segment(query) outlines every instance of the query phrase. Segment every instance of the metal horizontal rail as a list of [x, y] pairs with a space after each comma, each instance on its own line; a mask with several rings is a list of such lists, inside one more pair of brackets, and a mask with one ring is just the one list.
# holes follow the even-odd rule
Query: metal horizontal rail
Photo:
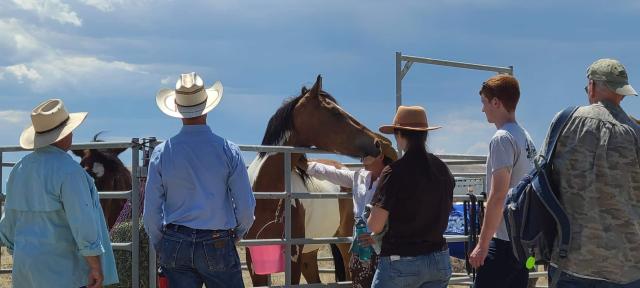
[[314, 148], [298, 147], [288, 146], [273, 146], [251, 145], [238, 145], [241, 151], [252, 152], [282, 153], [287, 152], [294, 153], [298, 153], [321, 154], [335, 154], [335, 153], [322, 150]]
[[454, 178], [455, 177], [472, 178], [482, 178], [486, 177], [486, 174], [484, 173], [453, 173]]
[[351, 243], [354, 239], [351, 237], [325, 237], [321, 238], [295, 238], [288, 241], [281, 239], [252, 239], [242, 240], [236, 245], [243, 246], [250, 246], [273, 245], [283, 245], [287, 243], [291, 243], [292, 245], [313, 244], [320, 244], [343, 243]]
[[491, 71], [499, 73], [504, 73], [508, 74], [512, 73], [512, 68], [510, 67], [489, 66], [489, 65], [476, 64], [460, 62], [428, 58], [412, 56], [402, 55], [401, 60], [412, 62], [429, 64], [442, 66], [453, 67], [468, 69], [478, 70]]
[[[468, 195], [453, 195], [453, 200], [454, 202], [458, 202], [469, 201], [470, 200], [470, 196]], [[481, 201], [484, 200], [484, 196], [482, 195], [475, 195], [476, 199]]]
[[17, 162], [3, 162], [2, 165], [2, 167], [14, 167], [16, 163]]
[[449, 160], [469, 160], [486, 161], [488, 156], [478, 155], [456, 154], [455, 154], [436, 154], [436, 156], [440, 158], [444, 161]]
[[112, 191], [98, 192], [100, 200], [101, 199], [126, 199], [130, 200], [131, 199], [132, 191], [130, 190], [128, 191]]
[[115, 250], [122, 250], [131, 251], [132, 249], [132, 243], [130, 242], [126, 243], [111, 243], [112, 249]]
[[[322, 244], [349, 243], [353, 242], [353, 237], [323, 237], [321, 238], [295, 238], [288, 241], [281, 239], [252, 239], [242, 240], [237, 244], [240, 246], [250, 246], [273, 245], [283, 245], [289, 243], [293, 245]], [[448, 243], [465, 242], [469, 240], [469, 236], [465, 235], [442, 235]]]
[[12, 269], [0, 269], [0, 274], [10, 274], [12, 273]]
[[[327, 193], [319, 192], [317, 193], [299, 192], [292, 193], [292, 198], [297, 199], [349, 199], [352, 197], [352, 193], [344, 192], [331, 192]], [[287, 194], [283, 192], [254, 192], [255, 199], [283, 199], [287, 197]], [[464, 194], [466, 195], [453, 195], [453, 201], [458, 202], [469, 201], [471, 196]], [[477, 200], [484, 200], [484, 196], [479, 194], [475, 195]]]
[[[320, 192], [316, 193], [300, 192], [291, 193], [293, 199], [349, 199], [352, 197], [352, 193], [344, 192], [330, 192], [326, 193]], [[283, 199], [287, 197], [287, 194], [283, 192], [254, 192], [255, 199]], [[464, 194], [466, 195], [453, 195], [453, 201], [458, 202], [469, 201], [471, 196]], [[477, 200], [484, 200], [484, 195], [476, 195]]]
[[[134, 143], [130, 142], [94, 142], [90, 143], [83, 143], [75, 144], [71, 146], [70, 150], [93, 149], [98, 149], [121, 148], [129, 148], [134, 146]], [[34, 149], [25, 149], [19, 146], [0, 146], [0, 152], [15, 152], [30, 151]]]
[[486, 164], [486, 161], [484, 160], [450, 160], [446, 159], [445, 161], [443, 158], [443, 162], [449, 166], [453, 166], [472, 165], [482, 165]]
[[[316, 193], [302, 192], [291, 192], [291, 198], [296, 199], [352, 199], [352, 193], [342, 192], [320, 192]], [[257, 199], [283, 199], [287, 197], [287, 194], [283, 192], [254, 192], [254, 197]]]
[[[442, 159], [443, 162], [448, 165], [454, 165], [458, 166], [463, 165], [482, 165], [486, 164], [486, 159]], [[348, 168], [355, 169], [360, 169], [364, 167], [361, 163], [344, 163], [341, 165], [343, 165]]]
[[342, 192], [323, 193], [293, 192], [295, 193], [291, 193], [292, 197], [292, 198], [299, 199], [351, 199], [352, 197], [352, 193]]
[[295, 287], [314, 288], [319, 287], [317, 288], [337, 287], [352, 287], [352, 282], [348, 281], [347, 282], [327, 283], [304, 284], [285, 286], [270, 286], [268, 287], [273, 288], [277, 287], [279, 288], [290, 287]]

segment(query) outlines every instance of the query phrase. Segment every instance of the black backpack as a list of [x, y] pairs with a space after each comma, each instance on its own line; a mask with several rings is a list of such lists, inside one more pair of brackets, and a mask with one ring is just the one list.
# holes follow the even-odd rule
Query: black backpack
[[[556, 249], [560, 258], [566, 258], [571, 239], [569, 219], [559, 200], [558, 189], [551, 181], [552, 159], [558, 138], [572, 114], [576, 111], [578, 107], [569, 107], [560, 112], [551, 125], [546, 144], [545, 155], [538, 155], [534, 161], [536, 168], [523, 178], [507, 197], [504, 212], [504, 219], [512, 246], [514, 255], [521, 264], [526, 266], [527, 261], [532, 256], [535, 260], [535, 264], [549, 264], [553, 253]], [[557, 238], [559, 238], [558, 247], [554, 247]]]

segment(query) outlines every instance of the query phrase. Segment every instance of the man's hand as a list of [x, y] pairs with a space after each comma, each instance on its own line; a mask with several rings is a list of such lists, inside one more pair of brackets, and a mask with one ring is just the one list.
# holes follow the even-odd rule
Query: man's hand
[[469, 257], [469, 261], [473, 268], [477, 269], [483, 265], [486, 258], [488, 254], [488, 249], [487, 245], [481, 245], [479, 242], [471, 253]]
[[91, 269], [88, 276], [88, 283], [87, 288], [101, 288], [104, 278], [104, 276], [101, 269]]
[[101, 288], [104, 280], [104, 276], [101, 267], [100, 256], [84, 256], [87, 262], [90, 269], [88, 276], [88, 281], [87, 288]]

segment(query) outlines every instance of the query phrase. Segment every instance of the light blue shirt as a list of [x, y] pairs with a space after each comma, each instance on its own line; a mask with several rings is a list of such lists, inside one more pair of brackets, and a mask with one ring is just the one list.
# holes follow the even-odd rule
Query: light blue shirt
[[104, 286], [118, 282], [117, 272], [108, 232], [97, 192], [93, 180], [72, 157], [62, 150], [54, 146], [48, 146], [36, 150], [19, 161], [12, 170], [8, 180], [4, 213], [0, 222], [0, 238], [13, 255], [12, 287], [79, 287], [87, 285], [89, 268], [84, 256], [100, 256], [104, 278]]
[[221, 230], [234, 229], [238, 237], [243, 237], [254, 222], [255, 201], [244, 162], [239, 149], [236, 145], [213, 133], [207, 125], [185, 125], [178, 134], [157, 146], [151, 155], [145, 193], [144, 214], [144, 225], [153, 245], [157, 249], [162, 236], [163, 225], [170, 224], [182, 225], [195, 229]]

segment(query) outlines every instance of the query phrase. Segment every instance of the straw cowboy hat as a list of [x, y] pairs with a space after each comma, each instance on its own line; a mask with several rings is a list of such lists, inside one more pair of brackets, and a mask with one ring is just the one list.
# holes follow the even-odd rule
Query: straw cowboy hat
[[65, 108], [62, 100], [58, 99], [51, 99], [41, 103], [32, 110], [31, 117], [32, 125], [23, 131], [20, 137], [20, 145], [22, 148], [29, 149], [41, 148], [54, 143], [64, 138], [81, 124], [85, 119], [88, 113], [86, 112], [68, 113]]
[[172, 117], [181, 118], [191, 118], [200, 116], [209, 112], [218, 105], [222, 97], [223, 91], [223, 87], [220, 81], [215, 82], [213, 86], [207, 89], [205, 87], [202, 78], [194, 72], [181, 75], [176, 84], [175, 89], [163, 89], [158, 92], [156, 96], [156, 102], [160, 110], [164, 113]]
[[420, 106], [399, 106], [393, 121], [393, 124], [389, 125], [384, 125], [379, 128], [379, 132], [386, 134], [393, 134], [395, 129], [401, 129], [415, 131], [426, 131], [433, 130], [441, 128], [440, 126], [429, 126], [428, 123], [425, 109]]

